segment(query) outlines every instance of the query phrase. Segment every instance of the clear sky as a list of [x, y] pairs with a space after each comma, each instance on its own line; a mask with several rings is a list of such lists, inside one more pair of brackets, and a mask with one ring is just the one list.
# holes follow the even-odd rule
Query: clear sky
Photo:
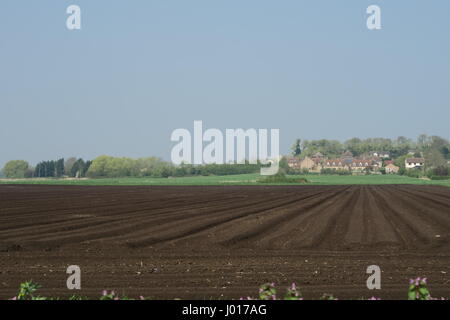
[[[102, 154], [133, 157], [158, 156], [168, 159], [174, 143], [170, 141], [170, 133], [177, 128], [192, 129], [194, 120], [203, 120], [205, 128], [280, 128], [282, 153], [286, 153], [295, 138], [310, 139], [322, 138], [343, 140], [353, 137], [396, 137], [400, 135], [416, 138], [421, 133], [434, 134], [449, 138], [450, 101], [450, 1], [388, 0], [146, 0], [46, 0], [40, 1], [0, 0], [0, 166], [11, 159], [24, 159], [33, 164], [39, 161], [74, 156], [90, 159]], [[372, 4], [380, 5], [382, 12], [382, 30], [369, 31], [366, 26], [366, 8]], [[66, 8], [72, 4], [81, 6], [82, 30], [70, 31], [66, 28]]]

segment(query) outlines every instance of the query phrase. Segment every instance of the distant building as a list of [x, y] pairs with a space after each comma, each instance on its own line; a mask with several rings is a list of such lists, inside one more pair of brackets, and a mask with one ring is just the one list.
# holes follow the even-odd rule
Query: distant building
[[327, 159], [329, 160], [325, 160], [324, 163], [323, 167], [328, 169], [332, 169], [339, 170], [348, 169], [343, 159]]
[[372, 172], [374, 168], [379, 166], [379, 164], [373, 160], [369, 159], [353, 159], [351, 165], [351, 170], [355, 172], [361, 172], [367, 170], [371, 170]]
[[309, 171], [314, 172], [320, 172], [324, 165], [324, 158], [320, 157], [315, 157], [310, 159], [314, 162], [314, 166], [311, 170], [310, 168]]
[[390, 158], [391, 156], [389, 152], [373, 152], [372, 155], [373, 157], [377, 157], [385, 159]]
[[372, 166], [375, 167], [379, 168], [383, 167], [383, 162], [382, 158], [376, 157], [371, 157], [373, 158], [368, 158], [368, 160], [372, 161]]
[[321, 171], [318, 168], [319, 164], [320, 166], [320, 161], [316, 161], [309, 157], [305, 157], [303, 160], [298, 158], [292, 157], [286, 159], [289, 167], [295, 171], [306, 170], [312, 171], [317, 170]]
[[294, 157], [290, 157], [288, 158], [287, 159], [287, 163], [289, 167], [290, 168], [294, 170], [299, 171], [301, 168], [301, 160], [298, 158]]
[[354, 158], [353, 154], [349, 151], [347, 151], [339, 158], [333, 159], [329, 159], [319, 152], [314, 154], [312, 157], [306, 157], [302, 159], [295, 157], [288, 157], [286, 158], [289, 168], [295, 171], [307, 170], [311, 172], [321, 172], [322, 169], [332, 169], [342, 171], [350, 171], [356, 173], [360, 173], [368, 171], [379, 171], [379, 169], [383, 167], [383, 161], [381, 157]]
[[401, 167], [396, 166], [392, 163], [390, 164], [388, 164], [385, 168], [387, 174], [397, 174], [399, 172], [400, 168]]
[[348, 158], [332, 159], [328, 159], [323, 162], [323, 168], [327, 169], [344, 170], [349, 170], [353, 172], [362, 172], [366, 170], [372, 171], [377, 168], [381, 167], [381, 163], [376, 162], [372, 159], [355, 159], [347, 157]]
[[309, 157], [304, 157], [306, 158], [302, 160], [300, 166], [302, 170], [313, 170], [316, 166], [316, 162], [314, 160]]
[[405, 161], [405, 168], [408, 169], [415, 169], [413, 168], [419, 169], [423, 167], [425, 163], [425, 159], [423, 158], [407, 158]]

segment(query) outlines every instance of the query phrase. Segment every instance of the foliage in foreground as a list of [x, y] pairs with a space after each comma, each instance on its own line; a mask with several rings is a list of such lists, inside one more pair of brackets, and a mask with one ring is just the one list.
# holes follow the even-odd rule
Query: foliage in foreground
[[[241, 298], [241, 300], [303, 300], [302, 294], [297, 287], [296, 283], [292, 283], [290, 287], [287, 288], [285, 295], [281, 298], [277, 295], [277, 291], [274, 283], [268, 283], [261, 286], [259, 290], [259, 295], [257, 299], [251, 297]], [[440, 299], [432, 297], [429, 290], [427, 286], [427, 279], [419, 277], [415, 279], [411, 279], [408, 291], [408, 300], [445, 300], [444, 298], [440, 298]], [[330, 294], [323, 294], [320, 300], [339, 300], [334, 295]], [[376, 297], [372, 297], [367, 300], [382, 300]]]
[[[247, 297], [245, 298], [241, 298], [241, 300], [304, 300], [303, 296], [295, 283], [292, 283], [290, 287], [288, 287], [284, 295], [280, 296], [278, 294], [274, 283], [266, 283], [260, 287], [258, 298]], [[420, 278], [411, 279], [408, 291], [408, 300], [446, 300], [443, 298], [433, 298], [427, 286], [427, 278]], [[28, 280], [20, 285], [18, 295], [9, 300], [53, 300], [55, 299], [40, 296], [35, 294], [35, 292], [42, 287], [38, 284]], [[98, 300], [134, 300], [125, 296], [121, 297], [113, 291], [104, 290]], [[339, 300], [331, 294], [323, 294], [320, 300]], [[79, 296], [72, 296], [67, 300], [87, 300], [89, 299]], [[376, 297], [375, 296], [367, 300], [382, 300]], [[146, 300], [143, 296], [139, 296], [139, 300]]]

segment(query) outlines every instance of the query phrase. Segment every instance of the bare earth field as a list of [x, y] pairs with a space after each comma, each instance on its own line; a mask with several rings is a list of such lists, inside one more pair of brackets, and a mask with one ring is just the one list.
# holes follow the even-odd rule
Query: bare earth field
[[[450, 297], [450, 188], [437, 186], [394, 185], [348, 186], [243, 186], [149, 187], [0, 185], [0, 299], [9, 298], [16, 294], [19, 283], [31, 279], [43, 285], [41, 295], [67, 297], [75, 293], [93, 298], [98, 297], [102, 289], [115, 289], [118, 293], [136, 297], [140, 295], [160, 299], [235, 299], [249, 295], [256, 296], [260, 283], [275, 282], [281, 287], [286, 287], [293, 281], [297, 282], [306, 298], [318, 298], [324, 293], [333, 293], [341, 299], [377, 296], [384, 298], [405, 299], [409, 277], [428, 276], [433, 296]], [[374, 292], [366, 288], [366, 268], [374, 263], [382, 268], [382, 290]], [[82, 272], [82, 290], [75, 292], [66, 289], [66, 268], [70, 265], [80, 265]]]

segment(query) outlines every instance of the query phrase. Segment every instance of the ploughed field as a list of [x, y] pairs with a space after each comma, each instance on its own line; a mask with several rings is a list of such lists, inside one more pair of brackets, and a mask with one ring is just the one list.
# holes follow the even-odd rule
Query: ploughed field
[[[123, 187], [0, 185], [0, 299], [12, 297], [16, 293], [19, 283], [31, 279], [43, 286], [42, 295], [65, 297], [75, 294], [95, 298], [104, 289], [113, 289], [120, 294], [158, 298], [209, 299], [237, 298], [257, 295], [259, 284], [275, 281], [282, 290], [293, 281], [297, 282], [306, 298], [318, 298], [324, 293], [333, 293], [340, 298], [359, 298], [377, 296], [384, 298], [405, 298], [409, 277], [428, 276], [433, 296], [450, 296], [450, 188], [435, 186], [398, 185], [346, 186], [267, 186]], [[66, 268], [70, 265], [80, 265], [82, 290], [74, 292], [66, 288]], [[371, 265], [380, 265], [382, 289], [377, 291], [368, 290], [366, 268]]]

